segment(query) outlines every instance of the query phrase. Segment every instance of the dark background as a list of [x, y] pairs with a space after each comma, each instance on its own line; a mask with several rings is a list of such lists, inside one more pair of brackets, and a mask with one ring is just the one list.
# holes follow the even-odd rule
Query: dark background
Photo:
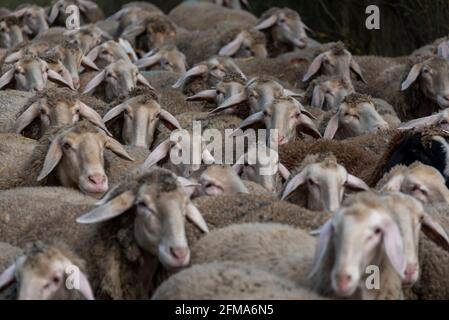
[[[258, 16], [267, 9], [273, 6], [282, 7], [287, 6], [298, 11], [306, 24], [315, 31], [310, 35], [321, 41], [328, 41], [343, 40], [352, 51], [357, 54], [374, 54], [392, 56], [409, 54], [413, 50], [449, 33], [449, 0], [298, 0], [249, 0], [251, 6], [249, 10]], [[370, 31], [365, 28], [365, 20], [367, 16], [365, 12], [366, 7], [372, 4], [378, 5], [381, 13], [381, 30]], [[130, 0], [98, 0], [97, 2], [103, 9], [108, 16], [113, 13]], [[150, 1], [167, 13], [181, 1], [177, 0], [156, 0]], [[1, 0], [0, 6], [5, 6], [9, 8], [14, 8], [25, 1], [13, 0]], [[30, 0], [26, 2], [44, 5], [48, 5], [51, 0]]]

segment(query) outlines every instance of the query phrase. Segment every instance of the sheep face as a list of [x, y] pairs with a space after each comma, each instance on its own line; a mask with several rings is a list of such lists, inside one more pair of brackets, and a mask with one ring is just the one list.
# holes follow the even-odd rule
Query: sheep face
[[[34, 249], [34, 253], [17, 258], [15, 267], [16, 280], [18, 284], [18, 300], [61, 300], [70, 299], [72, 294], [66, 286], [68, 271], [73, 269], [74, 263], [71, 261], [55, 247], [38, 245], [39, 247]], [[93, 295], [92, 290], [86, 276], [81, 271], [80, 278], [80, 293], [87, 299], [93, 299]]]
[[227, 44], [219, 50], [219, 55], [237, 57], [245, 58], [249, 57], [267, 58], [267, 53], [265, 41], [263, 34], [257, 34], [256, 31], [248, 31], [244, 30], [237, 35], [234, 40]]
[[369, 188], [363, 181], [349, 174], [344, 167], [338, 164], [334, 158], [327, 158], [320, 162], [307, 165], [301, 172], [289, 181], [284, 190], [282, 197], [284, 199], [301, 185], [305, 185], [307, 189], [307, 208], [310, 210], [320, 211], [324, 210], [333, 212], [339, 209], [343, 198], [346, 187], [361, 190], [368, 190]]
[[331, 76], [340, 77], [348, 82], [351, 82], [351, 72], [352, 70], [361, 81], [366, 82], [363, 77], [360, 66], [358, 64], [353, 58], [352, 54], [344, 48], [343, 44], [339, 43], [332, 49], [318, 55], [312, 62], [303, 78], [304, 82], [308, 81], [312, 76], [319, 73], [325, 76]]
[[311, 104], [311, 106], [323, 109], [324, 110], [330, 110], [338, 107], [347, 95], [354, 93], [354, 89], [352, 85], [341, 79], [333, 79], [331, 80], [327, 80], [320, 83], [316, 84], [313, 90], [313, 94]]
[[164, 124], [169, 130], [180, 129], [181, 127], [176, 118], [166, 111], [162, 109], [160, 105], [153, 99], [149, 99], [143, 96], [139, 96], [130, 99], [112, 109], [105, 115], [104, 120], [106, 122], [121, 114], [123, 115], [123, 119], [122, 138], [126, 145], [130, 145], [147, 148], [150, 148], [154, 140], [155, 131], [160, 123]]
[[413, 165], [393, 176], [389, 180], [382, 188], [382, 191], [393, 192], [391, 191], [401, 192], [409, 195], [419, 200], [423, 203], [432, 203], [445, 202], [449, 203], [449, 191], [445, 184], [445, 180], [438, 170], [430, 166], [419, 163]]
[[4, 19], [0, 21], [0, 48], [9, 48], [14, 46], [24, 41], [24, 37], [23, 34], [21, 27], [17, 24], [11, 23], [8, 21], [10, 19]]
[[245, 90], [248, 98], [248, 102], [251, 110], [253, 112], [264, 110], [274, 99], [284, 97], [284, 88], [277, 82], [273, 80], [265, 80], [261, 79], [259, 82], [257, 78], [252, 84], [251, 81], [247, 85]]
[[348, 297], [354, 294], [357, 289], [362, 290], [362, 298], [365, 290], [360, 283], [368, 265], [376, 265], [380, 267], [382, 257], [385, 253], [391, 264], [398, 275], [403, 275], [406, 266], [403, 248], [403, 242], [399, 228], [390, 216], [381, 199], [376, 195], [369, 193], [364, 193], [353, 198], [357, 199], [342, 208], [320, 229], [320, 236], [317, 247], [315, 265], [311, 274], [316, 274], [319, 265], [324, 262], [323, 258], [326, 250], [334, 250], [335, 260], [331, 273], [331, 281], [334, 292], [341, 297]]
[[104, 62], [105, 65], [108, 65], [121, 59], [125, 61], [132, 62], [129, 57], [127, 53], [121, 45], [115, 41], [109, 40], [94, 48], [86, 56], [92, 61], [97, 61]]
[[0, 88], [6, 85], [11, 81], [15, 80], [15, 89], [25, 91], [41, 91], [45, 89], [47, 85], [48, 73], [48, 67], [47, 63], [38, 58], [34, 57], [25, 57], [16, 62], [13, 68], [6, 72], [0, 79]]
[[429, 99], [438, 104], [441, 108], [445, 108], [449, 107], [449, 62], [443, 58], [433, 57], [421, 63], [415, 64], [410, 71], [406, 79], [402, 84], [401, 88], [403, 91], [408, 89], [414, 82], [419, 86], [419, 90]]
[[297, 12], [286, 8], [284, 9], [278, 9], [259, 23], [255, 28], [259, 30], [269, 29], [271, 33], [274, 42], [291, 44], [293, 46], [300, 49], [304, 49], [307, 45], [308, 38], [306, 33], [305, 26]]
[[[176, 47], [165, 47], [159, 50], [154, 50], [148, 55], [142, 59], [135, 64], [140, 68], [152, 67], [154, 69], [159, 69], [172, 72], [183, 74], [186, 72], [187, 64], [185, 55], [179, 51]], [[160, 68], [156, 68], [157, 65]]]
[[105, 221], [121, 215], [130, 209], [134, 209], [136, 216], [134, 222], [134, 237], [139, 247], [157, 257], [164, 267], [171, 269], [187, 266], [190, 260], [190, 252], [185, 232], [185, 219], [191, 220], [202, 232], [208, 232], [208, 227], [197, 208], [193, 205], [173, 174], [167, 170], [156, 169], [148, 172], [139, 178], [139, 184], [137, 189], [121, 191], [105, 196], [99, 207], [77, 219], [77, 223], [95, 223]]
[[248, 193], [247, 189], [240, 178], [232, 168], [228, 166], [212, 165], [213, 166], [208, 166], [206, 170], [202, 173], [199, 179], [200, 188], [199, 195], [206, 195], [211, 196], [223, 194], [227, 194]]
[[354, 95], [349, 95], [340, 106], [336, 114], [331, 118], [325, 131], [324, 138], [332, 139], [337, 134], [338, 138], [342, 139], [356, 136], [389, 128], [388, 124], [378, 113], [372, 101], [368, 100], [360, 100], [354, 103], [348, 99]]
[[42, 170], [37, 180], [42, 180], [47, 176], [55, 169], [57, 177], [62, 186], [75, 188], [86, 194], [96, 197], [100, 196], [108, 190], [108, 178], [105, 173], [104, 168], [104, 150], [109, 149], [124, 159], [132, 160], [120, 143], [106, 135], [104, 131], [93, 126], [85, 122], [81, 122], [76, 125], [60, 133], [52, 142], [48, 150]]
[[106, 36], [104, 31], [93, 25], [85, 26], [78, 31], [74, 33], [69, 34], [69, 42], [75, 45], [80, 48], [83, 53], [86, 54], [91, 50], [102, 42], [102, 38]]
[[27, 28], [32, 36], [42, 33], [49, 28], [47, 21], [47, 17], [44, 8], [38, 6], [32, 5], [27, 5], [27, 6], [14, 12], [13, 15], [19, 18], [22, 18], [24, 24]]

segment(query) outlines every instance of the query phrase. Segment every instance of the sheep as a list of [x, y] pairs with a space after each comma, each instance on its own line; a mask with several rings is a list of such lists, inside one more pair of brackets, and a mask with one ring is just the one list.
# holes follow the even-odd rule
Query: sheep
[[0, 19], [0, 48], [8, 48], [13, 47], [23, 42], [26, 38], [22, 29], [22, 27], [19, 21], [16, 17], [12, 16], [7, 16]]
[[337, 111], [330, 119], [327, 124], [323, 137], [326, 139], [343, 139], [360, 135], [380, 130], [385, 130], [390, 128], [390, 124], [385, 121], [377, 111], [375, 105], [370, 96], [354, 93], [344, 98]]
[[175, 43], [177, 32], [177, 26], [172, 22], [170, 18], [162, 14], [156, 13], [152, 13], [142, 20], [140, 20], [133, 24], [127, 26], [123, 31], [120, 36], [128, 41], [139, 50], [146, 52], [164, 45]]
[[[116, 61], [121, 59], [130, 63], [133, 63], [137, 61], [137, 55], [129, 44], [130, 43], [126, 44], [123, 39], [119, 39], [119, 43], [113, 40], [109, 40], [100, 44], [101, 45], [96, 46], [89, 51], [86, 56], [93, 62], [101, 68], [105, 67], [109, 64]], [[127, 48], [131, 48], [131, 52], [127, 51]]]
[[314, 76], [314, 75], [319, 74], [327, 76], [339, 76], [351, 83], [351, 71], [353, 71], [358, 78], [363, 82], [366, 83], [359, 65], [350, 52], [347, 50], [342, 42], [337, 42], [328, 50], [317, 55], [310, 65], [306, 73], [303, 77], [303, 82], [306, 82]]
[[415, 129], [419, 129], [423, 128], [427, 126], [438, 126], [445, 130], [449, 131], [449, 107], [439, 112], [426, 117], [424, 117], [412, 120], [405, 123], [402, 123], [398, 129], [402, 130]]
[[262, 14], [255, 28], [256, 29], [265, 31], [268, 38], [268, 50], [271, 56], [277, 56], [282, 53], [298, 49], [303, 49], [309, 46], [316, 46], [317, 43], [308, 38], [306, 31], [308, 28], [302, 21], [298, 13], [292, 9], [286, 8], [273, 7], [262, 13]]
[[413, 51], [410, 56], [418, 58], [427, 56], [436, 55], [437, 55], [443, 58], [447, 59], [447, 53], [448, 37], [446, 36], [437, 39], [430, 44], [424, 45], [424, 46]]
[[[129, 160], [133, 160], [121, 144], [107, 135], [106, 133], [89, 122], [83, 120], [73, 125], [50, 130], [38, 141], [33, 140], [10, 134], [2, 134], [1, 145], [2, 156], [0, 166], [4, 172], [1, 177], [0, 189], [5, 189], [17, 186], [34, 186], [55, 183], [74, 188], [94, 197], [99, 197], [109, 189], [109, 184], [115, 184], [122, 174], [126, 173], [132, 166], [116, 160], [108, 154], [104, 154], [105, 149], [109, 149], [120, 157]], [[141, 162], [149, 153], [145, 150], [130, 150]], [[105, 173], [105, 167], [108, 174]]]
[[377, 163], [374, 167], [370, 176], [366, 178], [368, 185], [373, 186], [383, 177], [385, 173], [389, 171], [398, 164], [406, 165], [407, 166], [417, 161], [435, 168], [439, 171], [446, 181], [446, 186], [449, 186], [449, 180], [447, 168], [447, 146], [448, 132], [437, 126], [432, 126], [420, 129], [403, 131], [396, 132], [392, 137]]
[[[83, 89], [83, 94], [88, 93], [97, 88], [102, 82], [106, 83], [100, 88], [98, 96], [103, 97], [107, 101], [111, 101], [121, 95], [126, 94], [135, 88], [137, 84], [141, 84], [152, 89], [151, 85], [139, 71], [137, 67], [129, 62], [124, 60], [119, 60], [110, 64], [105, 68], [99, 72], [86, 84], [81, 86]], [[84, 82], [85, 78], [80, 80]]]
[[193, 300], [212, 299], [235, 300], [272, 299], [305, 300], [324, 299], [304, 288], [297, 287], [292, 283], [274, 275], [259, 269], [241, 264], [232, 262], [223, 262], [221, 263], [212, 263], [193, 266], [173, 276], [160, 285], [152, 297], [152, 300]]
[[88, 24], [77, 29], [73, 31], [66, 32], [65, 34], [69, 42], [79, 46], [82, 52], [86, 55], [95, 47], [101, 44], [103, 41], [112, 39], [111, 35], [104, 31], [96, 25]]
[[15, 11], [11, 14], [20, 19], [25, 28], [26, 32], [32, 37], [44, 32], [49, 28], [47, 21], [47, 17], [45, 11], [45, 9], [39, 6], [35, 5], [28, 4], [24, 4], [17, 7]]
[[[313, 256], [315, 240], [302, 230], [280, 225], [258, 224], [236, 225], [213, 231], [198, 241], [192, 248], [192, 263], [204, 263], [212, 261], [236, 261], [252, 265], [311, 289], [318, 294], [329, 297], [345, 297], [367, 299], [402, 299], [401, 277], [405, 268], [403, 244], [399, 229], [377, 195], [370, 193], [356, 194], [356, 199], [339, 210], [320, 230], [320, 237], [316, 243], [315, 259]], [[366, 279], [365, 268], [370, 265], [377, 265], [380, 269], [380, 290], [369, 290], [362, 284]], [[238, 241], [240, 246], [232, 246], [232, 241]], [[366, 244], [365, 239], [370, 236], [371, 243]], [[362, 256], [367, 258], [362, 261]]]
[[[197, 30], [206, 30], [211, 29], [212, 25], [215, 30], [228, 30], [236, 27], [247, 28], [252, 28], [257, 22], [257, 18], [249, 12], [241, 10], [231, 10], [214, 4], [202, 2], [183, 2], [170, 11], [169, 16], [176, 25], [192, 31]], [[201, 16], [201, 20], [197, 18]]]
[[[128, 145], [146, 148], [150, 149], [153, 143], [158, 124], [162, 124], [171, 130], [181, 129], [181, 126], [174, 116], [164, 110], [158, 102], [158, 98], [154, 92], [150, 90], [134, 90], [130, 96], [122, 98], [120, 103], [109, 110], [103, 117], [103, 121], [107, 123], [119, 117], [123, 117], [123, 123], [121, 131], [122, 140]], [[115, 104], [119, 102], [116, 99]]]
[[173, 45], [167, 45], [160, 48], [153, 50], [146, 55], [141, 59], [136, 62], [136, 64], [140, 69], [144, 68], [159, 69], [176, 73], [183, 74], [187, 71], [187, 64], [185, 55], [179, 51], [177, 47]]
[[425, 165], [420, 162], [415, 162], [408, 166], [402, 165], [398, 165], [394, 167], [387, 173], [383, 177], [376, 185], [375, 189], [387, 192], [401, 192], [410, 195], [424, 203], [432, 203], [445, 202], [449, 204], [449, 191], [445, 184], [445, 180], [439, 171], [433, 167]]
[[17, 118], [27, 104], [29, 100], [33, 98], [34, 94], [31, 92], [11, 90], [0, 90], [0, 110], [2, 110], [0, 113], [0, 132], [4, 133], [6, 132], [10, 132]]
[[304, 103], [313, 107], [322, 109], [326, 111], [338, 108], [338, 107], [342, 102], [345, 97], [356, 92], [351, 82], [339, 77], [325, 76], [321, 76], [311, 81], [306, 91], [304, 99]]
[[312, 120], [311, 116], [298, 101], [291, 97], [281, 97], [275, 99], [262, 110], [251, 115], [243, 121], [233, 135], [241, 134], [243, 129], [250, 127], [258, 123], [262, 123], [268, 131], [266, 135], [266, 143], [271, 147], [275, 147], [289, 142], [297, 138], [298, 131], [301, 131], [315, 138], [320, 138], [321, 135]]
[[[77, 300], [81, 298], [92, 300], [94, 299], [91, 286], [85, 273], [85, 262], [69, 249], [65, 243], [61, 242], [57, 242], [46, 244], [39, 241], [27, 245], [23, 253], [17, 254], [15, 262], [9, 265], [7, 269], [0, 273], [0, 290], [6, 288], [10, 285], [16, 283], [17, 300], [48, 300], [52, 299], [59, 300]], [[81, 271], [75, 275], [79, 275], [78, 283], [72, 283], [80, 286], [71, 289], [67, 287], [70, 275], [79, 270]]]
[[448, 61], [439, 57], [424, 57], [417, 59], [411, 59], [408, 64], [400, 64], [393, 68], [386, 69], [378, 75], [375, 82], [363, 93], [368, 93], [373, 96], [381, 97], [393, 105], [398, 115], [402, 121], [410, 120], [427, 116], [439, 111], [449, 106], [449, 102], [446, 98], [449, 91], [448, 85], [449, 81], [448, 77], [449, 65]]
[[[229, 97], [222, 102], [212, 113], [218, 112], [232, 108], [231, 110], [237, 109], [239, 104], [248, 103], [249, 109], [249, 113], [252, 114], [265, 110], [267, 106], [277, 98], [288, 97], [296, 97], [301, 95], [285, 88], [279, 81], [271, 77], [255, 77], [246, 82], [244, 90], [237, 90]], [[235, 78], [235, 76], [231, 76], [231, 78]]]
[[211, 86], [216, 85], [221, 80], [222, 80], [227, 73], [231, 72], [240, 74], [243, 78], [247, 79], [240, 69], [231, 58], [225, 57], [213, 56], [207, 60], [196, 65], [183, 74], [173, 86], [174, 89], [182, 88], [184, 93], [188, 95], [196, 94], [199, 91], [206, 89]]
[[43, 91], [48, 85], [48, 80], [54, 81], [62, 84], [70, 88], [73, 86], [68, 82], [59, 74], [51, 69], [48, 68], [48, 64], [43, 60], [36, 56], [28, 56], [24, 56], [12, 65], [9, 65], [2, 70], [4, 71], [0, 79], [0, 90], [11, 84], [15, 89], [25, 91], [30, 91], [34, 92], [39, 91]]
[[66, 26], [66, 21], [68, 17], [67, 7], [71, 5], [75, 5], [79, 8], [80, 18], [80, 24], [82, 25], [95, 22], [104, 19], [104, 13], [95, 2], [87, 0], [55, 0], [52, 1], [48, 19], [50, 25]]
[[282, 199], [286, 199], [294, 192], [294, 198], [293, 202], [311, 210], [320, 211], [324, 210], [334, 212], [340, 207], [346, 188], [358, 190], [369, 190], [369, 187], [361, 179], [349, 174], [343, 166], [338, 163], [336, 157], [331, 153], [322, 153], [320, 154], [308, 154], [299, 167], [294, 169], [291, 176], [285, 185], [282, 195]]
[[51, 127], [56, 127], [73, 124], [83, 118], [88, 120], [97, 126], [107, 131], [106, 127], [103, 122], [100, 115], [93, 109], [87, 105], [80, 99], [79, 95], [68, 89], [58, 88], [53, 89], [48, 89], [29, 99], [23, 111], [17, 118], [12, 128], [12, 131], [19, 134], [34, 122], [35, 118], [40, 120], [40, 133], [31, 137], [37, 139]]

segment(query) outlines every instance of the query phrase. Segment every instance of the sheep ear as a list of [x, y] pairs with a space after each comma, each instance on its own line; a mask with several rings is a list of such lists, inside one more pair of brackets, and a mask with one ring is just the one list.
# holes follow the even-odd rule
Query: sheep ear
[[172, 114], [167, 111], [162, 109], [160, 112], [160, 119], [164, 125], [166, 127], [171, 131], [175, 130], [176, 129], [182, 129], [181, 126], [178, 121]]
[[88, 57], [91, 61], [95, 61], [98, 57], [99, 53], [100, 53], [101, 45], [99, 45], [90, 50], [88, 54], [85, 56]]
[[398, 227], [394, 221], [389, 217], [385, 217], [382, 225], [383, 231], [383, 241], [385, 250], [388, 257], [392, 265], [398, 274], [402, 276], [404, 272], [406, 266], [406, 262], [404, 254], [403, 241]]
[[142, 168], [146, 169], [151, 167], [156, 164], [167, 156], [172, 147], [174, 143], [174, 142], [168, 139], [163, 142], [154, 149], [150, 154], [145, 161], [142, 166]]
[[246, 118], [240, 125], [230, 136], [231, 137], [233, 136], [245, 128], [255, 124], [263, 121], [264, 119], [264, 115], [262, 111], [255, 113]]
[[208, 68], [207, 65], [203, 64], [198, 64], [200, 65], [195, 66], [186, 72], [172, 87], [177, 89], [184, 85], [184, 84], [188, 78], [201, 75], [206, 73], [208, 72]]
[[204, 90], [192, 96], [186, 98], [186, 101], [200, 101], [204, 100], [209, 101], [215, 101], [217, 94], [216, 90]]
[[2, 76], [0, 79], [0, 89], [2, 88], [11, 82], [14, 78], [15, 68], [13, 67], [4, 74]]
[[129, 41], [121, 38], [120, 39], [119, 37], [118, 42], [127, 54], [130, 57], [131, 61], [136, 62], [138, 59], [137, 55]]
[[108, 202], [100, 206], [95, 208], [89, 212], [77, 218], [76, 222], [80, 224], [92, 224], [107, 221], [119, 216], [124, 213], [132, 207], [134, 203], [135, 197], [134, 193], [131, 191], [127, 191], [122, 193]]
[[56, 137], [51, 143], [46, 155], [44, 162], [43, 167], [37, 179], [37, 181], [41, 181], [42, 180], [49, 175], [58, 164], [62, 158], [63, 154], [62, 147], [61, 149], [60, 142], [60, 138]]
[[285, 188], [282, 194], [281, 199], [284, 200], [295, 190], [306, 182], [307, 175], [307, 171], [306, 170], [302, 170], [302, 171], [290, 180], [285, 187]]
[[305, 96], [305, 94], [304, 93], [300, 93], [294, 92], [288, 89], [284, 89], [283, 92], [284, 95], [290, 97], [297, 98], [301, 98]]
[[148, 81], [143, 75], [139, 73], [137, 77], [137, 82], [140, 83], [153, 90], [155, 90]]
[[288, 179], [290, 176], [290, 172], [283, 164], [279, 163], [278, 164], [278, 169], [281, 176], [284, 180], [288, 180]]
[[84, 55], [83, 54], [81, 62], [84, 66], [88, 67], [97, 71], [99, 71], [99, 69], [95, 63], [88, 57]]
[[427, 213], [424, 213], [424, 217], [422, 221], [422, 225], [421, 228], [425, 235], [435, 243], [444, 249], [444, 250], [449, 251], [449, 239], [447, 234], [443, 227], [438, 223], [431, 218]]
[[312, 97], [311, 105], [312, 107], [323, 108], [325, 98], [323, 92], [319, 86], [315, 86]]
[[125, 102], [118, 105], [113, 108], [106, 113], [103, 118], [103, 122], [106, 123], [110, 121], [114, 118], [120, 115], [125, 109], [127, 105], [126, 100]]
[[39, 116], [40, 112], [39, 113], [39, 108], [40, 102], [36, 101], [27, 108], [25, 112], [24, 112], [19, 116], [14, 124], [13, 128], [13, 132], [19, 134]]
[[318, 270], [326, 253], [328, 247], [332, 237], [334, 233], [333, 222], [331, 218], [319, 229], [321, 230], [312, 232], [314, 234], [319, 232], [319, 237], [316, 246], [314, 261], [312, 267], [309, 277], [314, 276]]
[[323, 54], [318, 55], [312, 62], [303, 78], [303, 80], [301, 81], [305, 82], [307, 81], [320, 70], [323, 60], [325, 53], [321, 53]]
[[53, 70], [49, 69], [48, 72], [48, 77], [51, 81], [62, 84], [73, 90], [75, 90], [75, 89], [72, 82], [69, 83], [68, 81], [59, 74]]
[[402, 174], [400, 175], [395, 176], [386, 183], [381, 189], [381, 191], [388, 191], [399, 192], [401, 188], [402, 183], [404, 179], [404, 177]]
[[162, 54], [157, 53], [157, 54], [147, 57], [141, 59], [136, 62], [136, 66], [140, 69], [148, 67], [153, 65], [159, 62], [162, 56], [160, 55]]
[[186, 178], [179, 176], [178, 175], [177, 180], [189, 198], [195, 193], [197, 187], [201, 185]]
[[127, 152], [121, 143], [120, 143], [116, 140], [110, 137], [109, 136], [105, 144], [105, 147], [114, 153], [118, 156], [122, 158], [130, 161], [134, 161], [134, 160]]
[[86, 300], [95, 300], [94, 297], [93, 291], [89, 282], [86, 276], [83, 272], [80, 272], [79, 277], [80, 275], [80, 288], [79, 290]]
[[419, 64], [415, 64], [410, 71], [406, 79], [401, 85], [401, 91], [405, 91], [406, 90], [415, 82], [419, 75], [422, 67], [422, 65], [420, 62]]
[[24, 51], [20, 50], [15, 52], [11, 54], [10, 54], [6, 57], [4, 62], [7, 63], [13, 63], [19, 60], [23, 57], [23, 52]]
[[438, 56], [439, 56], [444, 59], [449, 60], [449, 42], [447, 41], [443, 41], [438, 47]]
[[243, 91], [239, 93], [230, 97], [223, 102], [219, 107], [211, 111], [210, 113], [217, 113], [232, 107], [243, 102], [247, 100], [247, 96], [245, 92]]
[[215, 163], [215, 159], [207, 148], [204, 148], [203, 152], [202, 153], [202, 159], [205, 164], [211, 164]]
[[299, 130], [313, 137], [318, 139], [322, 137], [320, 133], [316, 127], [314, 123], [306, 114], [302, 113], [301, 113], [298, 125]]
[[235, 39], [220, 49], [219, 54], [221, 56], [231, 56], [235, 54], [238, 51], [244, 40], [244, 36], [242, 32], [235, 37]]
[[112, 135], [108, 130], [105, 125], [100, 115], [93, 109], [82, 102], [78, 100], [78, 104], [80, 108], [80, 115], [84, 118], [91, 122], [95, 125], [102, 129], [106, 132], [108, 133], [108, 135], [112, 136]]
[[330, 120], [325, 130], [323, 138], [326, 139], [333, 139], [338, 129], [339, 125], [339, 112], [337, 112]]
[[360, 67], [358, 63], [353, 59], [355, 58], [351, 58], [351, 60], [350, 67], [352, 71], [356, 74], [359, 79], [360, 80], [366, 84], [367, 84], [367, 82], [364, 78]]
[[264, 20], [254, 27], [254, 28], [258, 30], [263, 30], [272, 27], [277, 21], [277, 16], [275, 15], [271, 15], [270, 17]]
[[346, 186], [353, 189], [360, 190], [369, 190], [369, 186], [361, 179], [357, 177], [350, 174], [348, 174], [348, 177], [346, 182]]
[[209, 233], [209, 230], [206, 222], [199, 211], [191, 202], [187, 207], [186, 215], [189, 220], [194, 224], [204, 233]]
[[28, 10], [28, 8], [26, 7], [21, 9], [20, 9], [11, 13], [11, 15], [15, 16], [15, 17], [19, 18], [23, 17], [23, 16]]
[[50, 13], [48, 19], [48, 21], [51, 25], [55, 21], [59, 13], [59, 9], [62, 2], [63, 1], [59, 0], [51, 7]]
[[60, 66], [62, 71], [62, 76], [63, 78], [66, 82], [70, 88], [73, 88], [73, 90], [77, 90], [74, 88], [72, 76], [71, 75], [67, 68], [61, 63], [60, 62]]
[[442, 114], [438, 113], [433, 115], [413, 120], [401, 125], [398, 129], [403, 130], [413, 129], [416, 128], [420, 128], [436, 124], [440, 118], [441, 115]]
[[127, 27], [125, 29], [122, 33], [121, 37], [128, 39], [134, 39], [141, 34], [145, 32], [145, 28], [143, 24], [144, 23], [139, 22], [136, 24], [134, 24]]
[[83, 92], [83, 94], [89, 93], [91, 91], [103, 82], [105, 78], [106, 72], [107, 71], [103, 70], [95, 76], [86, 86]]
[[4, 272], [0, 274], [0, 291], [15, 281], [15, 278], [16, 264], [13, 264], [7, 268]]

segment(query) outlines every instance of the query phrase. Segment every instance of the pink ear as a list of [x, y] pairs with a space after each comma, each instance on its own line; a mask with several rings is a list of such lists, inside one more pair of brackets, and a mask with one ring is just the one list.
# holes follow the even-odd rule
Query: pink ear
[[319, 231], [319, 238], [317, 242], [314, 260], [311, 271], [309, 277], [311, 277], [315, 275], [319, 268], [325, 255], [330, 241], [334, 233], [333, 220], [329, 219], [321, 228]]
[[244, 40], [244, 36], [241, 31], [241, 33], [238, 34], [235, 39], [220, 49], [219, 54], [221, 56], [231, 56], [235, 54], [238, 51]]
[[420, 63], [415, 65], [414, 65], [410, 71], [406, 79], [402, 84], [401, 87], [401, 91], [405, 91], [406, 90], [415, 82], [419, 75], [422, 67], [422, 64]]
[[326, 128], [323, 138], [326, 139], [333, 139], [338, 129], [339, 123], [339, 112], [337, 112], [330, 120]]
[[81, 61], [84, 66], [90, 67], [90, 68], [95, 70], [98, 71], [99, 69], [93, 61], [87, 56], [83, 55], [82, 60], [83, 61]]
[[265, 20], [264, 20], [254, 27], [255, 29], [260, 30], [266, 29], [272, 27], [277, 21], [277, 16], [275, 15], [273, 15], [271, 16]]
[[311, 77], [317, 73], [321, 67], [325, 53], [322, 53], [315, 58], [309, 67], [306, 73], [303, 78], [303, 82], [304, 82], [308, 81]]
[[151, 66], [157, 63], [161, 60], [162, 57], [160, 53], [157, 53], [157, 54], [147, 57], [141, 59], [136, 62], [136, 66], [140, 69]]
[[217, 113], [232, 107], [247, 100], [247, 96], [245, 92], [243, 91], [235, 95], [234, 95], [225, 100], [219, 107], [211, 111], [210, 113]]
[[285, 187], [281, 197], [282, 200], [286, 199], [288, 196], [300, 186], [306, 182], [307, 175], [307, 171], [303, 170], [289, 181]]
[[404, 252], [403, 240], [398, 227], [394, 221], [389, 217], [385, 217], [383, 224], [383, 241], [386, 253], [392, 265], [398, 274], [402, 277], [405, 271], [406, 263]]
[[0, 290], [7, 286], [13, 282], [15, 281], [15, 275], [16, 265], [14, 264], [9, 267], [1, 274], [0, 275]]
[[85, 56], [88, 57], [91, 61], [95, 61], [97, 58], [99, 54], [101, 47], [101, 45], [95, 47]]
[[346, 182], [346, 186], [350, 188], [361, 190], [369, 190], [369, 186], [362, 180], [352, 175], [348, 174], [348, 178]]
[[192, 96], [186, 98], [186, 101], [200, 101], [204, 100], [209, 101], [215, 101], [217, 95], [217, 91], [215, 90], [204, 90]]
[[313, 91], [313, 94], [311, 104], [312, 107], [323, 108], [325, 98], [320, 86], [316, 85]]
[[[234, 132], [239, 132], [245, 128], [254, 124], [260, 122], [264, 120], [264, 117], [263, 112], [258, 112], [254, 114], [253, 114], [246, 118]], [[233, 133], [230, 135], [232, 136], [235, 134]]]
[[354, 59], [355, 58], [351, 58], [351, 61], [350, 66], [352, 71], [358, 76], [360, 80], [366, 84], [367, 83], [362, 74], [362, 73], [361, 69], [359, 65]]
[[409, 129], [420, 128], [428, 126], [435, 124], [440, 120], [441, 115], [442, 114], [438, 113], [433, 115], [413, 120], [410, 121], [401, 125], [398, 129], [405, 130]]
[[5, 73], [0, 79], [0, 89], [7, 85], [9, 83], [14, 79], [15, 68], [13, 67]]
[[88, 280], [86, 276], [83, 272], [80, 272], [80, 291], [83, 296], [88, 300], [95, 300], [94, 297], [92, 289]]
[[83, 94], [84, 94], [88, 93], [94, 89], [103, 82], [105, 78], [106, 72], [107, 71], [103, 70], [94, 77], [86, 86], [83, 92]]
[[145, 170], [155, 165], [161, 160], [165, 158], [168, 154], [170, 150], [173, 145], [173, 141], [169, 140], [165, 140], [152, 151], [143, 164], [142, 167]]

